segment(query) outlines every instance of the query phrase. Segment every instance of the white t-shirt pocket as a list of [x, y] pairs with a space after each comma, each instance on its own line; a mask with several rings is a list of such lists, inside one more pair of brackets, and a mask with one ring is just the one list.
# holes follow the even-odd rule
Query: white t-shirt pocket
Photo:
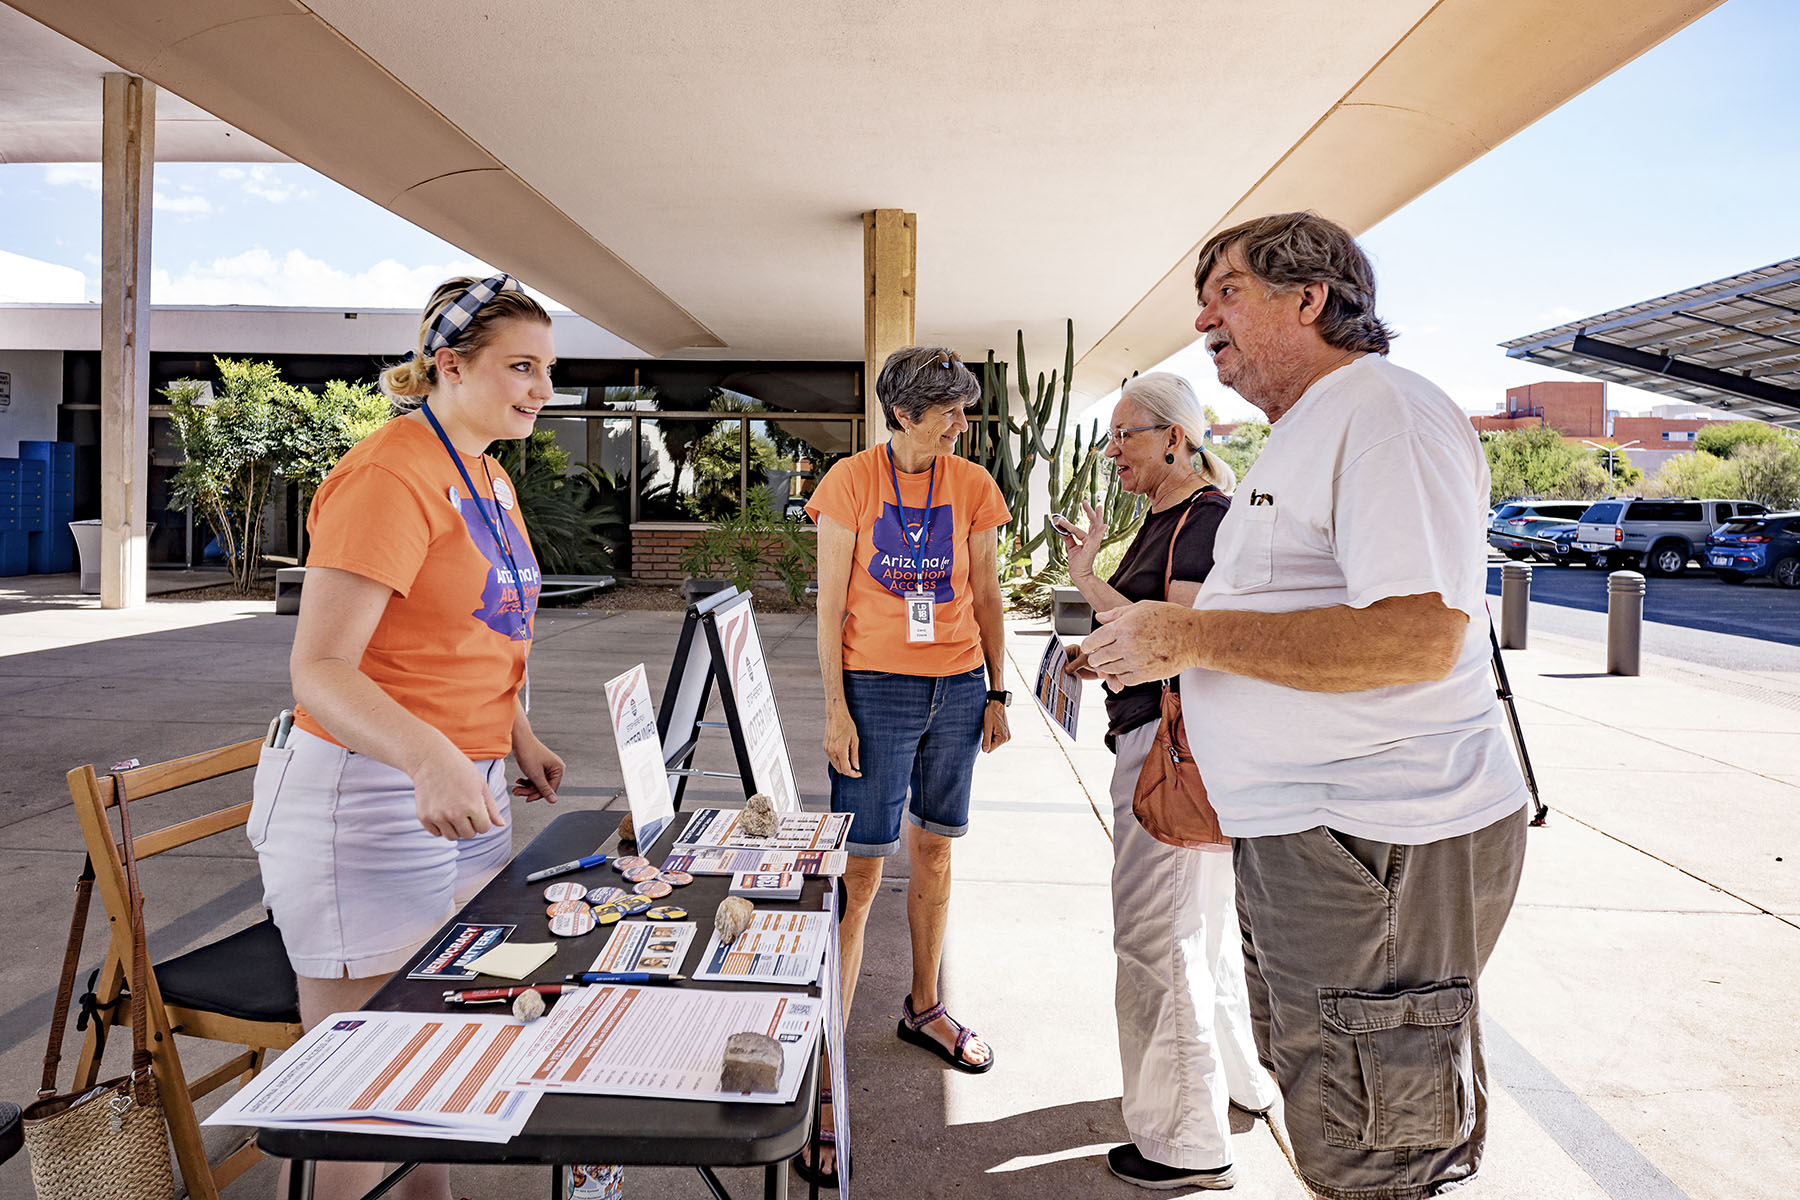
[[[1247, 505], [1231, 513], [1229, 544], [1218, 557], [1216, 567], [1223, 567], [1231, 590], [1239, 593], [1265, 586], [1272, 582], [1275, 537], [1278, 509], [1272, 505]], [[1222, 526], [1221, 533], [1227, 533], [1226, 528]]]

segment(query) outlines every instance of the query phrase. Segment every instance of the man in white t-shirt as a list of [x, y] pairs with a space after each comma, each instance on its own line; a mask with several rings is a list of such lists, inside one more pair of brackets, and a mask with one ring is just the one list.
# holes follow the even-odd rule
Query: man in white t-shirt
[[1215, 566], [1191, 609], [1146, 602], [1111, 611], [1084, 648], [1091, 667], [1128, 685], [1179, 671], [1188, 737], [1224, 831], [1232, 837], [1258, 1051], [1280, 1084], [1293, 1153], [1311, 1189], [1333, 1200], [1406, 1200], [1438, 1194], [1475, 1174], [1485, 1141], [1486, 1091], [1475, 984], [1511, 907], [1523, 861], [1526, 793], [1491, 679], [1483, 520], [1490, 484], [1485, 459], [1467, 418], [1440, 388], [1386, 360], [1390, 332], [1375, 314], [1373, 268], [1346, 230], [1311, 213], [1285, 213], [1216, 234], [1201, 251], [1196, 276], [1199, 318], [1219, 379], [1266, 413], [1273, 427], [1262, 455], [1243, 478], [1217, 534]]

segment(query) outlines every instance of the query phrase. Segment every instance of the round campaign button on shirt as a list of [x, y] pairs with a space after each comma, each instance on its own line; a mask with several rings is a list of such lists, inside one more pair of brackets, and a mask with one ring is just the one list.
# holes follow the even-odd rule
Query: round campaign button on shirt
[[617, 902], [618, 907], [628, 914], [634, 915], [642, 913], [649, 909], [653, 903], [652, 898], [642, 895], [629, 895]]
[[625, 879], [630, 882], [637, 883], [656, 878], [658, 870], [646, 862], [644, 865], [626, 869], [623, 873]]
[[586, 898], [591, 904], [598, 905], [608, 904], [628, 894], [623, 889], [609, 886], [600, 886], [592, 889], [586, 893]]
[[569, 899], [559, 900], [549, 905], [546, 911], [548, 916], [552, 918], [562, 915], [588, 911], [588, 906], [584, 897], [580, 899]]
[[648, 859], [641, 856], [626, 856], [615, 859], [612, 864], [614, 869], [622, 873], [637, 868], [650, 865]]
[[572, 882], [560, 882], [549, 885], [544, 892], [544, 897], [547, 901], [554, 902], [586, 899], [587, 891], [584, 885]]
[[673, 890], [670, 884], [659, 879], [652, 878], [637, 883], [633, 889], [638, 895], [658, 899], [668, 896]]
[[669, 921], [685, 919], [688, 914], [687, 909], [677, 906], [659, 906], [648, 909], [645, 915], [654, 920], [664, 920]]
[[675, 887], [685, 887], [693, 882], [693, 876], [688, 872], [676, 870], [665, 870], [658, 873], [656, 878]]
[[553, 935], [565, 937], [579, 936], [590, 932], [596, 927], [596, 918], [589, 908], [582, 906], [577, 912], [563, 913], [551, 918], [549, 928]]

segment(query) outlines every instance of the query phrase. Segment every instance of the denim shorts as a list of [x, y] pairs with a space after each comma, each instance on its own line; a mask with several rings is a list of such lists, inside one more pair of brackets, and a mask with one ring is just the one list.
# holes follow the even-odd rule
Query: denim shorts
[[958, 837], [966, 831], [974, 761], [980, 749], [987, 688], [984, 667], [967, 673], [936, 677], [858, 670], [844, 671], [845, 700], [858, 733], [860, 778], [851, 778], [829, 768], [832, 811], [854, 813], [847, 848], [850, 854], [865, 857], [886, 857], [898, 852], [903, 810], [914, 824], [939, 836]]

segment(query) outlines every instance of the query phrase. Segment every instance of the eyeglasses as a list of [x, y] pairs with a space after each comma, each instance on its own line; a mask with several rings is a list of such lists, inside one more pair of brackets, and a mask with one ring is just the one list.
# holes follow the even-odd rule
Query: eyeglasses
[[1153, 424], [1144, 426], [1114, 429], [1101, 436], [1097, 443], [1098, 448], [1104, 449], [1107, 445], [1115, 443], [1123, 443], [1129, 435], [1145, 431], [1171, 428], [1169, 424]]

